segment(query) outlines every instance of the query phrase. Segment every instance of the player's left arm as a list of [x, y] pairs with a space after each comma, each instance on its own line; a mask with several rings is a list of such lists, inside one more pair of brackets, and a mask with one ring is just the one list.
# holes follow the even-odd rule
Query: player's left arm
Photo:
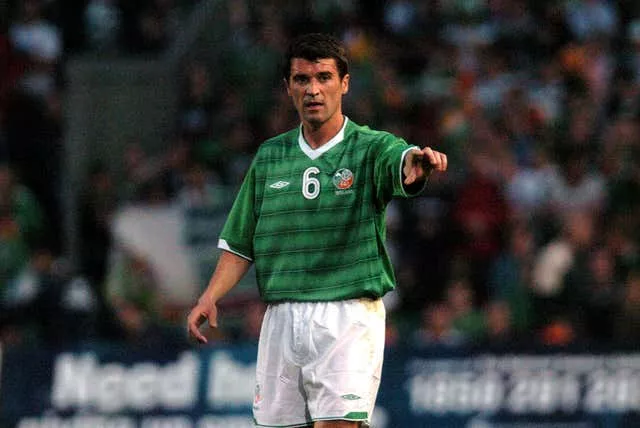
[[416, 147], [406, 153], [404, 159], [403, 170], [403, 184], [407, 186], [415, 185], [423, 183], [433, 171], [439, 172], [443, 172], [447, 170], [448, 162], [446, 154], [435, 150], [428, 146], [421, 149]]

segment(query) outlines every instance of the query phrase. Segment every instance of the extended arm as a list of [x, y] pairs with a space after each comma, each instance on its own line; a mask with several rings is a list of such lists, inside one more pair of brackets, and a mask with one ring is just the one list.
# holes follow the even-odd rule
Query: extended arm
[[202, 294], [197, 303], [188, 315], [187, 322], [188, 334], [197, 340], [201, 343], [207, 343], [207, 339], [199, 330], [200, 327], [207, 319], [210, 327], [217, 328], [217, 302], [225, 295], [239, 282], [249, 269], [251, 262], [246, 259], [227, 251], [222, 251], [219, 261], [206, 289]]

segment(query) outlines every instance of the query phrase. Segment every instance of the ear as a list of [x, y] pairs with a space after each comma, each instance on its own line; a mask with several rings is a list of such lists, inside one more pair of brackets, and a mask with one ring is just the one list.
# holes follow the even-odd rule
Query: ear
[[283, 77], [283, 81], [287, 94], [287, 95], [291, 96], [291, 94], [288, 80], [284, 78]]
[[342, 94], [344, 94], [348, 93], [349, 87], [350, 76], [349, 74], [345, 74], [345, 75], [342, 79], [341, 85], [342, 83]]

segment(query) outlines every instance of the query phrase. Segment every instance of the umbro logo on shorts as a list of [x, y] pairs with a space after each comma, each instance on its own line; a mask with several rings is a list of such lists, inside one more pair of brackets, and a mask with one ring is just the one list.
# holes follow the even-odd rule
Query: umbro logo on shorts
[[270, 188], [277, 189], [281, 189], [286, 187], [291, 183], [284, 181], [279, 181], [269, 185]]
[[340, 397], [346, 400], [357, 400], [361, 399], [361, 397], [357, 395], [353, 394], [345, 394], [347, 395], [343, 395]]

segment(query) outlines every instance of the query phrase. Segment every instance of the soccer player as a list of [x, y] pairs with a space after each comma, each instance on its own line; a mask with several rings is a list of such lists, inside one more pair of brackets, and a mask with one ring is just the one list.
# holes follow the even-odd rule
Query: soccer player
[[366, 426], [370, 420], [379, 386], [384, 349], [385, 311], [381, 297], [394, 287], [394, 274], [385, 247], [385, 208], [391, 198], [417, 195], [423, 188], [431, 171], [444, 171], [447, 167], [447, 156], [428, 147], [420, 149], [389, 133], [358, 125], [342, 114], [342, 98], [349, 90], [348, 62], [344, 46], [333, 36], [313, 33], [298, 37], [290, 45], [283, 70], [286, 89], [300, 117], [301, 125], [262, 143], [249, 169], [220, 236], [219, 247], [224, 250], [208, 286], [188, 316], [188, 333], [203, 344], [208, 341], [199, 328], [206, 320], [213, 329], [217, 326], [216, 304], [242, 277], [254, 262], [261, 297], [267, 304], [259, 341], [253, 414], [258, 427], [352, 428]]

